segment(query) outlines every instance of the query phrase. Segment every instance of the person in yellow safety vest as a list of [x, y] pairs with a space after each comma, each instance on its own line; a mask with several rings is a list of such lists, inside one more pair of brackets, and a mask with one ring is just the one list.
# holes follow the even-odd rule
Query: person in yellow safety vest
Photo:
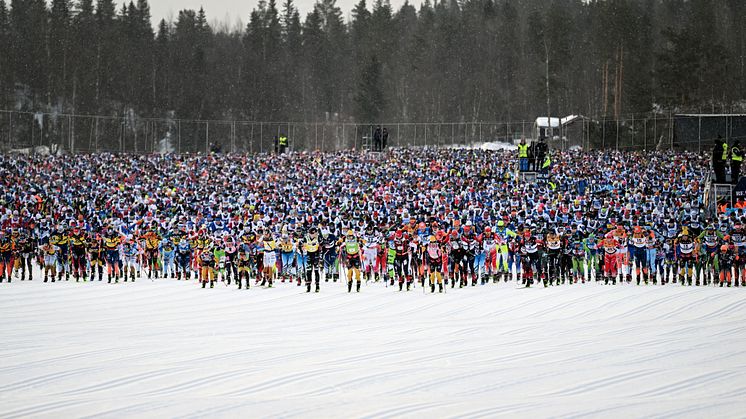
[[551, 160], [549, 152], [545, 157], [543, 163], [542, 161], [541, 171], [543, 174], [547, 174], [551, 166]]
[[529, 146], [526, 143], [525, 138], [522, 138], [520, 143], [518, 146], [519, 167], [522, 172], [528, 171], [528, 150]]
[[740, 148], [740, 143], [737, 139], [733, 144], [731, 148], [731, 180], [733, 184], [737, 184], [740, 178], [740, 171], [741, 165], [743, 161], [743, 152]]
[[284, 154], [287, 148], [288, 144], [288, 137], [283, 134], [282, 133], [279, 137], [278, 141], [279, 145], [279, 154]]
[[722, 145], [723, 148], [722, 159], [725, 162], [727, 162], [728, 158], [728, 146], [727, 142], [724, 141]]

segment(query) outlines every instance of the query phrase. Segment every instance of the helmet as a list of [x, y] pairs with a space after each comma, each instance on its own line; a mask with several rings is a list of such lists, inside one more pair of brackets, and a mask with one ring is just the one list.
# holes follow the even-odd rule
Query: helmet
[[725, 244], [720, 247], [720, 249], [723, 253], [724, 252], [728, 251], [729, 249], [728, 245], [725, 245]]
[[491, 231], [491, 227], [487, 226], [486, 228], [485, 226], [484, 232], [487, 233], [491, 233], [492, 229]]
[[354, 233], [352, 229], [349, 229], [346, 234], [349, 237], [354, 237]]
[[505, 226], [505, 222], [503, 220], [499, 220], [497, 224], [498, 227], [503, 227]]
[[431, 235], [429, 238], [429, 242], [431, 243], [435, 243], [437, 239], [436, 238], [436, 237]]

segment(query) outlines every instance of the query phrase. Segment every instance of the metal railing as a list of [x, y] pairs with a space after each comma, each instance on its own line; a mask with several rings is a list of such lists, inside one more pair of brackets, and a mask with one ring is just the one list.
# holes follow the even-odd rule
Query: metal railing
[[[218, 146], [223, 152], [272, 152], [278, 136], [288, 136], [290, 149], [295, 151], [362, 149], [370, 147], [376, 125], [389, 129], [387, 146], [400, 147], [463, 146], [491, 142], [513, 142], [523, 138], [531, 139], [537, 136], [534, 121], [500, 122], [357, 123], [332, 121], [318, 122], [260, 122], [229, 120], [195, 120], [148, 118], [129, 116], [102, 116], [10, 111], [0, 111], [0, 150], [32, 149], [36, 147], [47, 147], [71, 153], [105, 152], [148, 153], [166, 150], [181, 153], [207, 152]], [[690, 131], [685, 137], [675, 129], [676, 115], [630, 116], [623, 119], [602, 119], [578, 118], [571, 123], [560, 127], [552, 147], [563, 148], [579, 147], [592, 149], [644, 150], [678, 148], [701, 151], [710, 146], [716, 136], [701, 129], [693, 137]], [[725, 134], [731, 131], [726, 120]]]

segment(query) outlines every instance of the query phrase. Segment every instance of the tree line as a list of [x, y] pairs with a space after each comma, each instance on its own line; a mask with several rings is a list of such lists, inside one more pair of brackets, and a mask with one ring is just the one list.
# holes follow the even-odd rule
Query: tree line
[[393, 8], [387, 0], [359, 1], [347, 18], [334, 0], [321, 0], [303, 17], [292, 0], [260, 0], [243, 28], [209, 23], [205, 10], [181, 10], [172, 22], [163, 20], [153, 28], [148, 0], [139, 0], [120, 5], [111, 0], [0, 0], [0, 109], [117, 116], [130, 115], [187, 119], [240, 119], [258, 121], [319, 121], [330, 120], [364, 122], [506, 121], [529, 120], [544, 114], [610, 117], [662, 111], [727, 112], [744, 107], [746, 35], [742, 22], [746, 12], [744, 0], [445, 0]]

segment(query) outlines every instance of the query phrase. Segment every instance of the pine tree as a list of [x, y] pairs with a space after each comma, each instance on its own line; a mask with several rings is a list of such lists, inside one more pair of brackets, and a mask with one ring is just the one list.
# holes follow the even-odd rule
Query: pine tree
[[[95, 69], [96, 73], [95, 94], [94, 102], [98, 113], [107, 112], [109, 102], [115, 98], [115, 91], [118, 87], [119, 82], [117, 68], [118, 54], [122, 54], [118, 38], [122, 35], [118, 22], [114, 4], [112, 0], [97, 0], [95, 16], [97, 37], [95, 37], [96, 61]], [[126, 9], [123, 9], [122, 14], [126, 14]]]
[[64, 103], [65, 99], [69, 97], [68, 80], [72, 64], [71, 54], [72, 38], [70, 4], [68, 0], [52, 0], [52, 5], [49, 19], [48, 58], [48, 66], [47, 70], [48, 80], [48, 84], [47, 101], [49, 106], [60, 104], [65, 109]]
[[356, 107], [356, 121], [363, 123], [373, 123], [378, 122], [384, 108], [384, 97], [381, 85], [381, 64], [374, 54], [360, 76], [359, 81], [358, 90], [355, 97]]
[[170, 85], [171, 80], [170, 76], [171, 72], [172, 49], [171, 36], [171, 29], [163, 18], [158, 25], [158, 30], [155, 41], [154, 54], [154, 67], [155, 79], [154, 92], [155, 100], [154, 102], [156, 114], [163, 115], [172, 108]]
[[74, 80], [72, 90], [73, 94], [72, 105], [77, 113], [88, 114], [95, 114], [96, 110], [95, 104], [96, 64], [96, 49], [91, 47], [91, 43], [96, 37], [96, 26], [95, 22], [93, 0], [80, 0], [77, 5], [76, 12], [72, 25], [73, 40], [71, 49], [73, 58], [71, 61]]
[[12, 0], [10, 14], [10, 61], [13, 65], [13, 80], [28, 89], [28, 102], [23, 106], [31, 106], [35, 103], [47, 103], [47, 49], [46, 40], [48, 27], [47, 22], [47, 9], [44, 0]]
[[[0, 60], [0, 108], [9, 108], [9, 97], [11, 89], [12, 77], [10, 61], [6, 55], [6, 60]], [[10, 52], [10, 26], [7, 6], [4, 0], [0, 0], [0, 51]]]

